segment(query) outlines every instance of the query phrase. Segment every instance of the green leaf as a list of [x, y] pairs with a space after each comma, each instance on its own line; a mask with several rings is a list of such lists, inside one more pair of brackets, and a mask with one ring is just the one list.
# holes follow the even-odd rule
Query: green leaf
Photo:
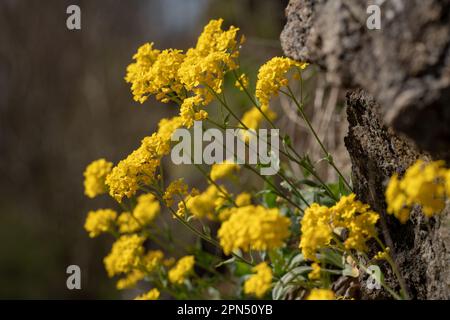
[[239, 261], [236, 261], [235, 265], [234, 263], [235, 268], [235, 272], [234, 272], [237, 277], [239, 277], [250, 274], [252, 271], [252, 267], [245, 263]]
[[328, 264], [333, 265], [343, 270], [344, 266], [343, 258], [342, 254], [335, 250], [331, 249], [324, 249], [322, 250], [321, 250], [320, 254], [317, 255], [318, 259]]
[[305, 259], [303, 255], [304, 254], [297, 254], [290, 260], [288, 269], [290, 270], [291, 269], [307, 261]]
[[301, 267], [296, 267], [287, 273], [276, 283], [272, 292], [272, 299], [277, 300], [285, 299], [287, 295], [291, 291], [296, 289], [297, 285], [292, 283], [294, 281], [307, 281], [306, 274], [308, 273], [313, 269], [308, 266], [299, 266]]
[[266, 205], [268, 208], [272, 208], [276, 207], [277, 204], [276, 203], [277, 195], [275, 193], [271, 192], [269, 193], [264, 194], [264, 201]]
[[268, 253], [271, 263], [272, 261], [272, 266], [274, 270], [274, 273], [277, 275], [282, 273], [284, 265], [284, 258], [282, 253], [281, 250], [270, 250]]
[[224, 265], [233, 263], [237, 260], [235, 259], [237, 258], [233, 257], [232, 258], [222, 261], [215, 265], [215, 268], [218, 268]]

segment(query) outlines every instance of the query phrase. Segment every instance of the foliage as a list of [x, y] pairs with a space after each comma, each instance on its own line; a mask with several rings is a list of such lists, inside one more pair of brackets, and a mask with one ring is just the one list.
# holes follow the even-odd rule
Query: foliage
[[[340, 276], [357, 277], [369, 267], [360, 261], [375, 263], [376, 259], [385, 259], [399, 279], [400, 292], [387, 286], [381, 279], [381, 285], [397, 299], [409, 297], [388, 249], [378, 237], [379, 214], [357, 199], [350, 184], [337, 167], [306, 115], [303, 94], [298, 99], [292, 88], [292, 83], [303, 85], [302, 71], [309, 65], [283, 57], [276, 57], [261, 66], [253, 95], [250, 81], [239, 69], [239, 50], [245, 38], [238, 38], [238, 28], [222, 29], [223, 20], [211, 20], [204, 30], [195, 46], [185, 52], [173, 49], [159, 50], [149, 43], [139, 48], [127, 70], [126, 81], [130, 83], [134, 99], [144, 104], [150, 95], [164, 103], [177, 104], [180, 114], [170, 119], [162, 119], [156, 132], [142, 140], [140, 147], [114, 166], [102, 158], [88, 166], [85, 173], [86, 193], [90, 198], [106, 192], [121, 206], [122, 214], [108, 208], [90, 212], [85, 227], [91, 237], [108, 232], [116, 238], [110, 254], [104, 260], [109, 276], [121, 276], [117, 284], [118, 290], [133, 287], [140, 281], [149, 282], [154, 288], [138, 299], [157, 299], [161, 293], [180, 299], [191, 298], [261, 298], [286, 299], [290, 297], [313, 299], [338, 299], [331, 290], [333, 282]], [[270, 107], [270, 99], [279, 94], [286, 95], [297, 107], [298, 115], [306, 124], [323, 152], [323, 158], [315, 161], [295, 150], [289, 136], [283, 136], [279, 172], [273, 177], [262, 176], [256, 169], [262, 165], [235, 164], [231, 158], [206, 170], [202, 166], [194, 165], [209, 182], [205, 191], [190, 187], [180, 178], [166, 186], [161, 164], [170, 152], [172, 134], [179, 128], [191, 128], [194, 122], [202, 120], [211, 126], [224, 130], [228, 128], [257, 129], [266, 124], [273, 128], [276, 115]], [[413, 205], [420, 204], [428, 216], [442, 210], [449, 191], [449, 171], [444, 169], [442, 163], [425, 165], [421, 162], [409, 170], [401, 182], [395, 175], [387, 190], [388, 210], [405, 222]], [[220, 252], [213, 254], [203, 249], [202, 242], [186, 247], [160, 218], [168, 213], [199, 239], [216, 247]], [[223, 83], [231, 76], [238, 93], [247, 97], [251, 106], [240, 118], [228, 104]], [[242, 170], [258, 175], [263, 183], [258, 191], [242, 190], [236, 195], [227, 190], [226, 182], [237, 181]], [[316, 170], [317, 162], [326, 162], [338, 173], [339, 181], [329, 183], [323, 182]], [[293, 161], [304, 169], [304, 177], [295, 177], [285, 161]], [[220, 104], [219, 119], [209, 116], [213, 100]], [[221, 224], [216, 234], [211, 231], [208, 221]], [[162, 250], [146, 251], [145, 246], [150, 241]], [[250, 137], [245, 137], [246, 148], [250, 147]], [[175, 260], [183, 250], [186, 255]], [[373, 247], [379, 247], [374, 254]]]

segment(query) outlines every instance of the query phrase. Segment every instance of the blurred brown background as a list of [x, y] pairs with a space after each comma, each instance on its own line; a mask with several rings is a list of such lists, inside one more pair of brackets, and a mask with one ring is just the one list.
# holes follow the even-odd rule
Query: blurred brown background
[[[89, 239], [83, 228], [86, 212], [91, 209], [111, 206], [108, 199], [89, 200], [83, 196], [82, 173], [87, 163], [95, 159], [105, 157], [116, 162], [137, 146], [141, 138], [153, 131], [160, 117], [174, 112], [170, 107], [152, 101], [142, 106], [133, 102], [128, 86], [123, 80], [125, 69], [137, 47], [144, 42], [154, 41], [157, 48], [175, 47], [183, 49], [193, 45], [204, 24], [213, 18], [223, 17], [226, 22], [240, 27], [249, 39], [242, 54], [252, 58], [246, 64], [259, 64], [269, 57], [281, 54], [278, 38], [284, 23], [284, 11], [287, 1], [267, 0], [104, 0], [100, 1], [28, 0], [1, 0], [0, 5], [0, 298], [119, 298], [121, 294], [114, 289], [114, 282], [107, 278], [101, 261], [111, 246], [107, 238]], [[69, 31], [66, 27], [66, 8], [72, 4], [80, 5], [82, 13], [82, 31]], [[71, 264], [80, 265], [82, 272], [82, 290], [69, 291], [66, 287], [66, 267]]]

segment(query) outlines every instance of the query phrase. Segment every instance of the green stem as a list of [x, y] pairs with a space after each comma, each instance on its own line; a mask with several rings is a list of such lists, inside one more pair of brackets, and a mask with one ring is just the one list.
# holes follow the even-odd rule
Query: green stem
[[315, 139], [318, 143], [325, 155], [325, 159], [333, 168], [344, 182], [349, 190], [353, 190], [352, 189], [350, 185], [346, 179], [334, 163], [334, 161], [331, 155], [326, 148], [318, 136], [309, 119], [305, 113], [302, 106], [295, 97], [290, 87], [288, 85], [287, 88], [289, 92], [288, 96], [293, 100], [301, 116], [307, 125], [313, 135]]
[[410, 300], [410, 298], [406, 284], [399, 270], [397, 265], [391, 256], [382, 242], [378, 237], [379, 236], [374, 236], [375, 239], [382, 249], [386, 254], [386, 259], [389, 264], [391, 267], [400, 285], [402, 294], [403, 295], [405, 299]]
[[263, 112], [260, 106], [260, 105], [253, 97], [249, 92], [242, 82], [239, 78], [235, 70], [233, 70], [233, 74], [235, 78], [243, 89], [246, 94], [252, 103], [258, 110], [273, 128], [275, 128], [275, 126], [271, 119]]

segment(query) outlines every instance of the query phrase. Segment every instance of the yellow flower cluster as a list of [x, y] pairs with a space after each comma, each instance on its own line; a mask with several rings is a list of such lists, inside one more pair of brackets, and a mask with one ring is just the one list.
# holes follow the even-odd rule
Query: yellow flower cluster
[[182, 284], [185, 280], [188, 275], [192, 272], [195, 263], [195, 259], [194, 256], [186, 256], [180, 259], [179, 259], [175, 266], [171, 269], [169, 270], [168, 277], [170, 282], [176, 284]]
[[256, 273], [251, 276], [245, 281], [244, 286], [244, 292], [247, 294], [252, 294], [259, 298], [261, 298], [270, 290], [273, 276], [271, 268], [264, 261], [253, 268], [252, 271]]
[[335, 295], [333, 291], [328, 289], [312, 289], [310, 293], [307, 298], [307, 300], [334, 300], [336, 299]]
[[237, 81], [236, 79], [235, 85], [240, 91], [244, 91], [248, 86], [249, 85], [249, 81], [248, 77], [244, 74], [241, 74], [238, 79]]
[[225, 193], [226, 195], [226, 190], [224, 186], [219, 186], [220, 190], [216, 185], [211, 184], [204, 192], [199, 193], [195, 189], [190, 195], [185, 198], [184, 202], [179, 202], [179, 206], [178, 215], [184, 215], [186, 209], [195, 217], [199, 219], [207, 217], [212, 220], [216, 219], [215, 218], [215, 213], [223, 204], [226, 200]]
[[162, 119], [159, 123], [158, 131], [151, 136], [143, 139], [140, 147], [119, 163], [106, 178], [106, 183], [109, 187], [109, 194], [119, 202], [121, 202], [123, 197], [132, 197], [139, 189], [141, 185], [147, 185], [154, 181], [156, 170], [158, 169], [162, 157], [170, 152], [171, 137], [177, 128], [181, 127], [182, 123], [181, 117], [174, 117], [170, 119]]
[[257, 79], [256, 90], [256, 97], [262, 106], [269, 106], [270, 98], [277, 95], [281, 87], [288, 85], [288, 79], [286, 78], [286, 74], [291, 68], [296, 67], [303, 70], [307, 67], [308, 63], [301, 63], [285, 57], [274, 57], [263, 65], [259, 70]]
[[131, 233], [136, 232], [140, 230], [152, 222], [160, 212], [160, 205], [156, 198], [153, 194], [145, 194], [138, 197], [136, 205], [132, 213], [128, 212], [124, 212], [119, 216], [118, 220], [118, 224], [120, 233]]
[[321, 268], [319, 264], [315, 262], [311, 264], [312, 270], [308, 275], [308, 278], [311, 280], [316, 280], [320, 279], [321, 273]]
[[181, 95], [184, 88], [182, 84], [178, 81], [177, 73], [184, 58], [184, 55], [181, 50], [175, 50], [171, 49], [161, 51], [153, 48], [153, 43], [146, 43], [138, 49], [137, 53], [133, 57], [135, 63], [130, 64], [127, 69], [127, 73], [125, 80], [130, 83], [134, 99], [142, 103], [146, 101], [150, 95], [154, 95], [159, 100], [163, 102], [168, 102], [173, 98]]
[[152, 250], [148, 252], [147, 252], [143, 258], [142, 261], [142, 265], [147, 273], [151, 273], [152, 272], [160, 265], [164, 257], [164, 253], [160, 250]]
[[160, 204], [154, 195], [149, 193], [142, 195], [137, 198], [137, 204], [134, 209], [133, 214], [141, 225], [145, 226], [152, 222], [156, 218], [160, 211]]
[[135, 100], [144, 103], [150, 95], [155, 95], [156, 99], [166, 103], [172, 101], [179, 103], [188, 97], [188, 93], [193, 93], [196, 98], [192, 101], [188, 101], [181, 112], [182, 116], [190, 116], [185, 119], [188, 127], [191, 118], [203, 119], [208, 115], [203, 110], [192, 114], [187, 110], [193, 110], [192, 103], [206, 105], [213, 99], [214, 95], [210, 90], [220, 94], [225, 73], [238, 67], [236, 61], [239, 55], [238, 44], [236, 38], [239, 29], [232, 26], [227, 30], [222, 30], [223, 19], [210, 21], [205, 27], [194, 48], [190, 48], [185, 54], [181, 50], [169, 49], [161, 51], [153, 48], [153, 43], [148, 43], [141, 46], [132, 58], [136, 61], [128, 66], [125, 80], [131, 84], [131, 89]]
[[[125, 80], [131, 84], [131, 89], [135, 100], [142, 103], [147, 100], [150, 95], [155, 95], [156, 99], [165, 102], [173, 101], [179, 104], [180, 108], [179, 115], [170, 119], [161, 119], [157, 132], [143, 139], [140, 147], [123, 160], [118, 163], [106, 177], [106, 185], [109, 189], [110, 195], [120, 203], [125, 196], [129, 198], [135, 195], [141, 186], [153, 183], [162, 157], [170, 153], [171, 137], [175, 130], [181, 127], [191, 128], [194, 121], [207, 119], [208, 115], [206, 111], [202, 109], [222, 90], [223, 80], [226, 73], [238, 67], [237, 60], [239, 53], [239, 43], [237, 39], [237, 33], [239, 29], [232, 26], [227, 30], [222, 29], [223, 19], [210, 21], [205, 27], [194, 48], [190, 48], [186, 53], [176, 49], [160, 50], [154, 49], [152, 42], [144, 44], [133, 57], [134, 62], [128, 66]], [[275, 94], [282, 85], [286, 84], [285, 74], [292, 67], [306, 68], [306, 64], [298, 63], [287, 58], [274, 58], [261, 67], [258, 77], [256, 96], [262, 104], [260, 110], [255, 106], [243, 115], [242, 121], [248, 128], [257, 130], [265, 118], [260, 111], [264, 112], [269, 119], [274, 119], [275, 115], [269, 108], [268, 103], [271, 95]], [[248, 85], [248, 79], [244, 74], [239, 78], [243, 86]]]
[[216, 181], [223, 178], [227, 177], [235, 173], [240, 170], [240, 166], [232, 161], [227, 160], [222, 163], [214, 164], [211, 169], [210, 176], [211, 180]]
[[221, 246], [226, 254], [230, 254], [233, 250], [240, 249], [244, 251], [255, 250], [268, 250], [281, 247], [286, 239], [290, 235], [289, 228], [291, 223], [289, 219], [281, 215], [280, 211], [276, 208], [272, 209], [268, 209], [262, 206], [255, 206], [252, 205], [243, 207], [234, 208], [235, 212], [231, 214], [230, 218], [222, 224], [218, 232]]
[[439, 213], [444, 209], [446, 198], [450, 197], [450, 170], [445, 168], [445, 163], [442, 161], [437, 161], [426, 163], [422, 160], [417, 160], [406, 172], [401, 180], [397, 174], [391, 177], [386, 191], [387, 211], [390, 214], [394, 214], [403, 224], [409, 219], [410, 211], [414, 205], [420, 205], [425, 215], [429, 217]]
[[379, 219], [379, 214], [371, 210], [369, 205], [368, 205], [356, 200], [356, 194], [350, 194], [352, 195], [342, 197], [338, 203], [333, 207], [331, 208], [333, 219], [333, 228], [343, 228], [347, 229], [349, 233], [344, 243], [346, 249], [354, 249], [358, 251], [363, 252], [367, 250], [366, 242], [377, 235], [376, 224]]
[[124, 212], [122, 213], [121, 213], [117, 220], [118, 227], [120, 233], [133, 233], [139, 231], [141, 228], [141, 226], [137, 220], [133, 215], [132, 213], [128, 212]]
[[329, 208], [314, 203], [305, 210], [301, 223], [301, 232], [300, 247], [305, 258], [312, 260], [316, 260], [316, 251], [321, 248], [325, 247], [330, 243], [332, 236], [332, 230], [330, 224], [330, 212]]
[[84, 227], [87, 232], [88, 232], [90, 237], [93, 238], [101, 234], [102, 233], [107, 232], [113, 230], [115, 221], [117, 216], [116, 212], [110, 209], [102, 209], [94, 211], [90, 211], [87, 216]]
[[[242, 207], [246, 206], [251, 205], [251, 194], [247, 192], [243, 192], [239, 194], [235, 197], [234, 203], [235, 203], [237, 207]], [[230, 207], [232, 208], [222, 208], [222, 210], [220, 210], [219, 215], [218, 217], [220, 221], [224, 221], [229, 219], [232, 214], [236, 212], [235, 207]]]
[[195, 48], [191, 48], [186, 52], [186, 56], [178, 72], [181, 82], [186, 86], [187, 90], [194, 92], [195, 95], [201, 96], [206, 105], [214, 98], [213, 90], [216, 93], [220, 93], [222, 89], [223, 79], [226, 72], [237, 68], [236, 60], [239, 56], [238, 45], [236, 38], [239, 29], [232, 26], [226, 31], [222, 30], [223, 19], [211, 20], [205, 27], [202, 33], [199, 37]]
[[107, 189], [105, 184], [106, 176], [110, 173], [114, 163], [109, 162], [104, 159], [100, 159], [95, 161], [94, 161], [86, 167], [84, 173], [85, 181], [84, 179], [85, 195], [92, 199], [97, 196], [107, 192]]
[[[264, 105], [259, 109], [255, 106], [245, 112], [241, 119], [241, 121], [244, 125], [247, 128], [251, 130], [258, 130], [265, 119], [263, 112], [267, 117], [271, 121], [275, 120], [276, 116], [275, 112], [271, 110], [270, 110], [268, 105]], [[247, 131], [246, 134], [247, 134], [246, 138], [249, 138]], [[244, 140], [247, 141], [247, 139]]]
[[108, 256], [104, 260], [105, 267], [109, 276], [111, 277], [117, 274], [126, 273], [137, 267], [143, 255], [144, 250], [143, 245], [145, 238], [134, 234], [132, 235], [126, 235], [122, 236], [113, 244], [112, 249]]
[[148, 292], [135, 298], [135, 300], [156, 300], [159, 298], [160, 294], [159, 290], [155, 288], [153, 288]]
[[117, 289], [121, 290], [130, 288], [135, 286], [140, 280], [144, 279], [145, 275], [153, 272], [161, 263], [164, 257], [163, 251], [158, 250], [148, 251], [144, 256], [138, 258], [140, 259], [138, 266], [130, 270], [126, 276], [118, 281], [116, 285]]
[[125, 277], [119, 280], [118, 281], [116, 285], [116, 289], [121, 290], [128, 289], [133, 287], [140, 281], [145, 278], [145, 273], [142, 271], [138, 269], [133, 269], [132, 271], [128, 273]]
[[185, 184], [183, 179], [182, 178], [174, 181], [170, 183], [168, 187], [167, 187], [163, 196], [163, 198], [167, 206], [170, 207], [173, 205], [175, 195], [181, 198], [188, 194], [188, 186]]
[[241, 207], [246, 206], [251, 204], [251, 199], [252, 197], [250, 193], [246, 192], [243, 192], [236, 196], [235, 202], [238, 207]]
[[187, 128], [191, 128], [195, 121], [200, 121], [204, 120], [208, 118], [208, 114], [205, 110], [199, 109], [203, 102], [202, 98], [198, 96], [194, 96], [185, 99], [182, 103], [180, 107], [180, 117], [182, 120], [182, 125]]
[[390, 248], [389, 247], [385, 247], [387, 248], [383, 251], [379, 251], [374, 257], [374, 259], [379, 260], [387, 260], [389, 256], [390, 252]]
[[152, 135], [153, 140], [149, 138], [146, 145], [148, 150], [152, 150], [154, 147], [156, 153], [155, 157], [161, 157], [170, 153], [171, 138], [173, 134], [177, 129], [182, 127], [182, 122], [183, 122], [182, 118], [177, 116], [178, 117], [173, 117], [169, 119], [164, 118], [159, 122], [158, 127], [158, 131]]
[[351, 195], [342, 197], [336, 205], [330, 208], [313, 203], [310, 207], [306, 209], [301, 222], [301, 234], [300, 247], [305, 258], [316, 261], [316, 251], [329, 245], [333, 237], [333, 231], [341, 229], [345, 229], [349, 232], [344, 244], [346, 249], [354, 249], [360, 251], [364, 251], [367, 249], [366, 242], [377, 234], [375, 226], [380, 216], [375, 212], [370, 210], [369, 206], [359, 201], [355, 200], [356, 196], [352, 193]]
[[127, 70], [127, 74], [125, 78], [127, 82], [132, 84], [131, 89], [135, 100], [143, 103], [147, 99], [147, 95], [150, 94], [147, 88], [147, 83], [149, 80], [146, 74], [150, 71], [160, 52], [159, 50], [153, 49], [153, 43], [147, 43], [140, 47], [137, 52], [133, 57], [136, 62], [128, 66]]
[[119, 162], [117, 166], [116, 165], [106, 179], [106, 183], [109, 187], [109, 194], [120, 203], [125, 196], [129, 198], [135, 194], [141, 184], [149, 184], [160, 163], [159, 159], [154, 159], [145, 147], [143, 143], [141, 147], [134, 151], [125, 159]]
[[208, 113], [200, 108], [207, 105], [214, 96], [211, 90], [218, 94], [221, 90], [222, 84], [225, 73], [238, 67], [236, 61], [239, 55], [238, 44], [236, 39], [238, 28], [231, 27], [227, 30], [222, 30], [223, 19], [210, 21], [205, 27], [194, 48], [189, 49], [185, 54], [180, 50], [170, 49], [161, 51], [153, 48], [153, 44], [148, 43], [141, 46], [133, 57], [135, 61], [128, 66], [125, 80], [131, 84], [131, 89], [135, 100], [144, 103], [150, 95], [155, 95], [156, 99], [166, 103], [173, 100], [180, 105], [180, 115], [171, 119], [164, 119], [160, 122], [158, 132], [144, 139], [140, 148], [118, 164], [107, 177], [106, 183], [109, 187], [110, 195], [120, 202], [124, 196], [129, 197], [134, 195], [141, 185], [149, 184], [153, 179], [162, 157], [170, 152], [170, 138], [175, 130], [183, 126], [190, 128], [194, 121], [207, 119]]

